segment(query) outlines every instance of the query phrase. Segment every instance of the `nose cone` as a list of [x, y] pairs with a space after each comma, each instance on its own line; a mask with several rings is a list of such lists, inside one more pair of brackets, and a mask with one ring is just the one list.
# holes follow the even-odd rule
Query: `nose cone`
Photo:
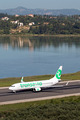
[[9, 87], [9, 90], [12, 90], [12, 87]]

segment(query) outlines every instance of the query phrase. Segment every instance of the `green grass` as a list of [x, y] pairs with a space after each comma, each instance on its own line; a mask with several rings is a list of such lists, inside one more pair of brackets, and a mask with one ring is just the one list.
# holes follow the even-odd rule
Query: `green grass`
[[80, 71], [79, 71], [75, 73], [73, 73], [63, 74], [62, 77], [63, 82], [65, 80], [80, 80]]
[[[0, 87], [10, 86], [15, 83], [19, 83], [21, 81], [21, 77], [17, 78], [8, 78], [0, 79]], [[44, 80], [52, 78], [54, 75], [41, 75], [39, 76], [32, 76], [24, 77], [24, 81], [26, 82], [31, 81]], [[80, 80], [80, 70], [79, 72], [67, 74], [62, 74], [61, 79], [63, 80], [61, 81], [74, 80]]]
[[45, 120], [68, 120], [66, 119], [72, 120], [72, 119], [76, 120], [80, 120], [80, 96], [73, 96], [71, 97], [67, 97], [55, 99], [46, 100], [42, 101], [31, 102], [25, 103], [21, 103], [9, 105], [1, 105], [0, 108], [0, 120], [23, 120], [21, 119], [30, 120], [38, 120], [36, 119], [40, 120], [44, 119]]
[[30, 102], [20, 103], [5, 105], [0, 105], [0, 112], [12, 110], [23, 109], [27, 107], [29, 107], [41, 105], [52, 103], [53, 104], [59, 104], [69, 102], [80, 102], [80, 96], [70, 96], [72, 97], [68, 97], [53, 99], [48, 100], [36, 101]]

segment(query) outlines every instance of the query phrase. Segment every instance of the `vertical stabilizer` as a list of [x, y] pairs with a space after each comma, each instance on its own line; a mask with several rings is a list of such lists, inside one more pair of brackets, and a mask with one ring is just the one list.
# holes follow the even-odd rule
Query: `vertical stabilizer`
[[49, 80], [53, 81], [53, 84], [55, 84], [61, 81], [60, 77], [61, 79], [62, 67], [63, 66], [60, 66], [56, 73], [54, 77]]
[[22, 76], [21, 83], [24, 82], [23, 79], [23, 78]]
[[59, 79], [61, 78], [62, 68], [62, 67], [61, 65], [55, 75], [56, 78]]

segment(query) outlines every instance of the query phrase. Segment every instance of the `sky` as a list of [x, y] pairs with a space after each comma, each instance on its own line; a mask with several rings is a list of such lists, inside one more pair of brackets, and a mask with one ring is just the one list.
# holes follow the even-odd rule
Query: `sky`
[[32, 9], [38, 8], [45, 9], [76, 9], [80, 10], [80, 0], [0, 0], [0, 9], [4, 10], [5, 9], [15, 8], [20, 6]]

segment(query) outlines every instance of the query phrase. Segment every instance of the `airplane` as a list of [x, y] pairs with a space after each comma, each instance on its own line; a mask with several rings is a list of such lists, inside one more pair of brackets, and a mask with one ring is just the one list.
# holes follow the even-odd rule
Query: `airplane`
[[[55, 87], [61, 87], [64, 85], [54, 85], [61, 81], [60, 77], [61, 79], [62, 67], [63, 66], [60, 66], [56, 73], [54, 77], [48, 80], [32, 81], [30, 82], [25, 82], [24, 83], [23, 78], [22, 76], [21, 83], [17, 83], [12, 85], [12, 86], [9, 87], [9, 91], [10, 90], [16, 93], [16, 91], [20, 91], [24, 90], [31, 89], [34, 91], [41, 91], [43, 87], [44, 88]], [[68, 81], [67, 84], [65, 85], [68, 85]]]

